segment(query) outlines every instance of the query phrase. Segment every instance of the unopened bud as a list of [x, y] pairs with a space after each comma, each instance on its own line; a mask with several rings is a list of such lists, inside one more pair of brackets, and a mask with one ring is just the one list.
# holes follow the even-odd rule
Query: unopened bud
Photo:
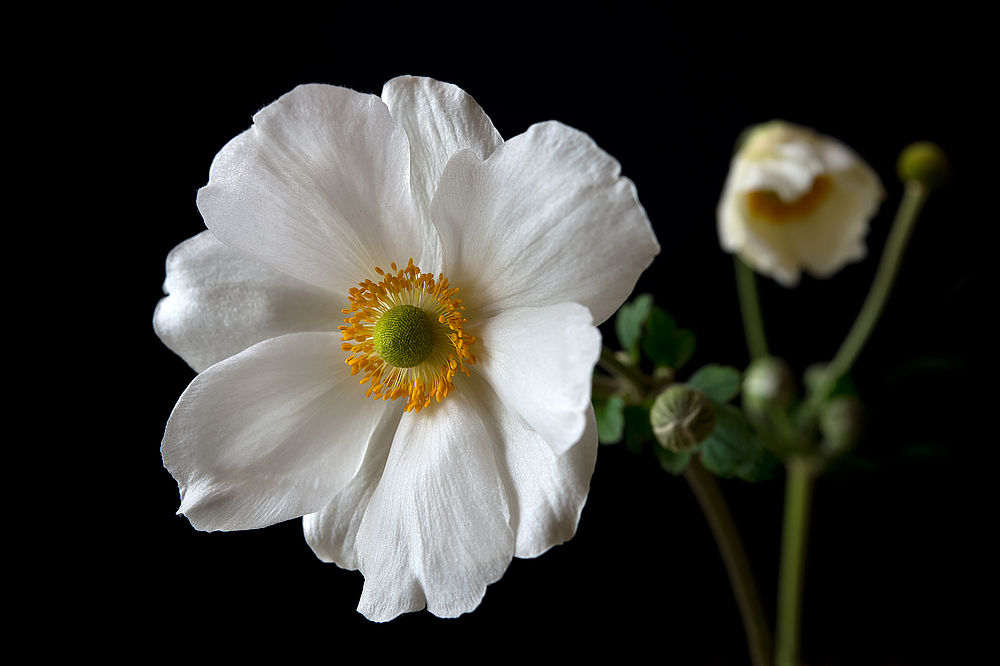
[[774, 409], [785, 409], [792, 403], [796, 395], [794, 378], [786, 362], [780, 358], [770, 356], [752, 360], [745, 373], [742, 388], [742, 400], [744, 408], [752, 414], [764, 414]]
[[716, 422], [716, 414], [714, 405], [704, 393], [692, 387], [682, 384], [673, 384], [657, 396], [650, 412], [650, 420], [654, 435], [662, 447], [677, 454], [692, 448], [708, 438], [714, 430]]
[[860, 437], [862, 430], [864, 409], [862, 403], [855, 395], [836, 395], [825, 402], [821, 408], [818, 417], [818, 425], [823, 437], [821, 445], [824, 453], [831, 456], [840, 455], [854, 446]]
[[942, 149], [937, 145], [928, 141], [921, 141], [910, 144], [900, 153], [897, 163], [897, 173], [900, 179], [904, 182], [913, 180], [918, 181], [930, 190], [938, 189], [947, 182], [949, 168], [947, 159]]

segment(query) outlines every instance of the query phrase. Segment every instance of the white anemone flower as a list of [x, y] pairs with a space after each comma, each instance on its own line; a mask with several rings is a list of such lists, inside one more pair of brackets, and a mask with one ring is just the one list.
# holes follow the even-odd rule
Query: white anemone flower
[[868, 254], [865, 242], [871, 220], [885, 195], [879, 176], [854, 151], [836, 139], [821, 135], [810, 129], [782, 121], [774, 121], [753, 127], [734, 157], [717, 211], [718, 231], [722, 248], [727, 252], [736, 253], [757, 272], [771, 277], [786, 287], [797, 286], [802, 269], [817, 278], [829, 278], [848, 263], [862, 260]]
[[365, 583], [358, 610], [376, 622], [421, 609], [449, 618], [474, 610], [514, 557], [532, 558], [574, 536], [596, 460], [597, 430], [590, 399], [591, 373], [601, 351], [597, 325], [615, 312], [660, 249], [632, 182], [620, 175], [620, 166], [585, 134], [556, 122], [543, 122], [505, 143], [477, 103], [458, 87], [424, 78], [400, 77], [386, 84], [381, 98], [327, 85], [302, 85], [254, 115], [253, 125], [218, 152], [197, 202], [209, 230], [180, 244], [167, 258], [167, 279], [153, 321], [159, 337], [199, 373], [181, 396], [167, 423], [161, 450], [165, 466], [179, 483], [182, 513], [199, 531], [255, 529], [303, 515], [306, 540], [320, 559], [363, 572]]

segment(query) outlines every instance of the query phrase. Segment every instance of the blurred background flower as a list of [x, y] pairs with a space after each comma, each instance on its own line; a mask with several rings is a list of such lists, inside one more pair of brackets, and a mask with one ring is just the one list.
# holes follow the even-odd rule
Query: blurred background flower
[[772, 121], [754, 126], [746, 132], [733, 160], [717, 212], [719, 237], [724, 251], [736, 253], [756, 271], [788, 287], [797, 286], [802, 269], [819, 278], [827, 278], [839, 271], [846, 263], [860, 261], [868, 254], [864, 239], [868, 235], [869, 223], [885, 196], [879, 177], [863, 159], [841, 142], [807, 128], [783, 121]]

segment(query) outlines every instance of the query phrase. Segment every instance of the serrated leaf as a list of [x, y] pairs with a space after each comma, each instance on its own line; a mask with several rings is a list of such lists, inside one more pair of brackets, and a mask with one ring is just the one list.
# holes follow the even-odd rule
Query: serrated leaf
[[642, 350], [656, 365], [668, 367], [675, 369], [679, 368], [690, 359], [694, 352], [696, 343], [695, 333], [687, 329], [678, 329], [675, 319], [660, 307], [654, 305], [641, 341]]
[[634, 362], [638, 362], [638, 346], [645, 326], [653, 306], [653, 295], [646, 293], [638, 296], [631, 302], [625, 304], [619, 309], [615, 319], [615, 331], [622, 349], [630, 354]]
[[731, 366], [725, 366], [717, 364], [709, 364], [700, 368], [687, 380], [687, 384], [704, 392], [710, 399], [719, 404], [726, 404], [739, 394], [742, 380], [742, 373], [737, 369]]
[[642, 339], [642, 350], [658, 365], [672, 367], [675, 360], [674, 347], [674, 337], [676, 333], [676, 323], [673, 317], [658, 306], [654, 306], [650, 314], [648, 323]]
[[595, 404], [595, 415], [597, 420], [599, 440], [600, 444], [613, 444], [621, 441], [624, 429], [624, 420], [623, 411], [625, 404], [624, 397], [617, 395], [612, 395], [600, 404]]
[[711, 436], [701, 444], [702, 462], [714, 475], [724, 478], [738, 477], [747, 481], [754, 482], [771, 478], [777, 471], [779, 463], [762, 445], [745, 419], [741, 410], [731, 405], [721, 404], [717, 406], [716, 428]]

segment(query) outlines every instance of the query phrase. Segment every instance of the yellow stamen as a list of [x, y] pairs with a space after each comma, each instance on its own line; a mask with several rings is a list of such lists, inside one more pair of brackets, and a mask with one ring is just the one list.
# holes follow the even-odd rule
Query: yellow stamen
[[[477, 359], [470, 349], [477, 339], [467, 334], [462, 327], [466, 322], [461, 313], [465, 309], [460, 299], [454, 298], [459, 289], [450, 286], [447, 278], [440, 273], [436, 281], [431, 273], [421, 274], [411, 258], [405, 269], [398, 269], [393, 261], [389, 272], [375, 266], [374, 271], [384, 279], [376, 283], [366, 279], [356, 287], [349, 290], [350, 307], [343, 310], [345, 326], [341, 326], [343, 351], [352, 352], [345, 362], [351, 365], [351, 375], [365, 372], [359, 383], [372, 382], [365, 395], [374, 399], [391, 400], [407, 397], [406, 411], [417, 411], [429, 405], [434, 398], [439, 402], [455, 389], [452, 380], [457, 370], [469, 375], [466, 365], [473, 365]], [[402, 306], [421, 309], [426, 315], [431, 339], [429, 347], [423, 341], [399, 357], [406, 363], [413, 363], [412, 367], [396, 367], [383, 358], [376, 349], [376, 327], [384, 315]], [[399, 329], [395, 324], [382, 326], [378, 331], [380, 348], [389, 350], [392, 340], [385, 340], [400, 331], [411, 332], [404, 323]]]
[[746, 194], [751, 214], [770, 222], [778, 224], [793, 220], [805, 218], [812, 214], [826, 198], [832, 189], [832, 182], [830, 177], [821, 175], [815, 178], [811, 188], [805, 195], [790, 203], [784, 202], [774, 191], [753, 191]]

